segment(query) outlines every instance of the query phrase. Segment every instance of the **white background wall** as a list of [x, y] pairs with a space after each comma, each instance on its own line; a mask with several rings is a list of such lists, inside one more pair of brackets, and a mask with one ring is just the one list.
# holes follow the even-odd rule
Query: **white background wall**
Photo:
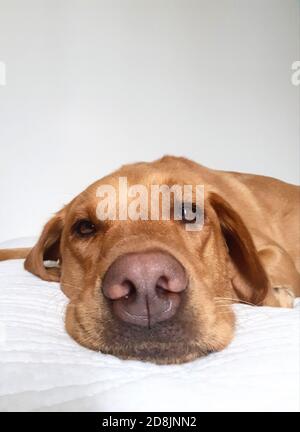
[[291, 64], [299, 58], [299, 2], [295, 0], [93, 0], [0, 0], [0, 61], [5, 62], [7, 85], [0, 88], [0, 240], [21, 236], [36, 235], [50, 215], [93, 181], [126, 162], [153, 159], [167, 153], [187, 156], [211, 167], [267, 174], [295, 183], [299, 183], [299, 89], [291, 84]]

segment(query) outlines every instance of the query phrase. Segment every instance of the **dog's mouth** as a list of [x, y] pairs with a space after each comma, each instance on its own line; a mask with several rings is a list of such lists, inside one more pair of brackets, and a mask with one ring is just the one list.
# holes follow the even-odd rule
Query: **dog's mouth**
[[[188, 302], [186, 298], [181, 304], [177, 314], [169, 319], [158, 322], [150, 326], [135, 325], [117, 318], [113, 313], [108, 301], [103, 310], [100, 319], [97, 312], [93, 313], [92, 309], [81, 303], [77, 305], [70, 305], [67, 310], [66, 327], [69, 334], [80, 344], [87, 348], [107, 354], [113, 355], [121, 359], [146, 361], [158, 364], [176, 364], [183, 363], [208, 354], [210, 350], [201, 342], [201, 327], [192, 308], [188, 307]], [[146, 315], [138, 318], [147, 322], [148, 316]]]
[[161, 321], [157, 321], [152, 325], [140, 326], [140, 320], [143, 319], [147, 325], [150, 317], [146, 314], [138, 317], [139, 321], [139, 325], [117, 319], [109, 312], [110, 317], [109, 324], [102, 329], [103, 343], [99, 350], [105, 353], [111, 354], [123, 359], [132, 359], [153, 362], [159, 364], [173, 364], [186, 362], [209, 353], [208, 349], [197, 342], [202, 337], [199, 333], [199, 326], [192, 310], [188, 308], [188, 298], [185, 296], [180, 306], [177, 314], [166, 320]]
[[178, 319], [172, 318], [170, 320], [158, 323], [151, 327], [142, 327], [130, 324], [126, 324], [120, 322], [109, 328], [106, 328], [104, 332], [105, 343], [100, 349], [103, 353], [111, 354], [123, 359], [130, 359], [154, 362], [158, 364], [169, 364], [182, 363], [204, 355], [208, 354], [208, 350], [195, 343], [196, 337], [194, 330], [190, 323], [181, 323]]
[[151, 326], [136, 325], [117, 318], [113, 313], [109, 304], [102, 305], [100, 315], [98, 307], [95, 307], [95, 302], [88, 302], [70, 303], [67, 309], [66, 322], [66, 328], [71, 337], [81, 345], [92, 350], [115, 356], [121, 359], [146, 361], [158, 364], [177, 364], [184, 363], [220, 350], [226, 347], [232, 338], [234, 327], [234, 314], [226, 313], [226, 321], [223, 314], [211, 320], [211, 325], [206, 324], [205, 315], [202, 316], [192, 304], [191, 300], [187, 294], [181, 303], [177, 314], [166, 320], [157, 322]]
[[135, 345], [129, 349], [125, 349], [120, 346], [112, 346], [108, 349], [103, 349], [101, 352], [115, 356], [123, 360], [135, 360], [154, 363], [160, 365], [167, 365], [187, 363], [200, 357], [208, 355], [211, 351], [210, 351], [199, 346], [186, 343], [180, 344], [172, 342], [165, 344], [155, 343], [148, 343], [143, 346]]

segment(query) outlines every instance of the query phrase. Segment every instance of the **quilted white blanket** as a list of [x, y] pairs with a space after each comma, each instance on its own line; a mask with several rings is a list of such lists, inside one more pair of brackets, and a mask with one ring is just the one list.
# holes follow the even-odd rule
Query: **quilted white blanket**
[[[235, 306], [238, 322], [236, 337], [230, 346], [222, 352], [179, 366], [161, 366], [133, 361], [122, 361], [114, 357], [90, 351], [76, 344], [64, 331], [64, 309], [67, 301], [57, 284], [44, 282], [23, 270], [23, 260], [0, 262], [0, 411], [157, 411], [215, 411], [240, 410], [298, 411], [300, 407], [299, 375], [300, 369], [300, 301], [298, 300], [294, 309], [260, 308], [239, 305]], [[24, 241], [18, 244], [24, 247]]]

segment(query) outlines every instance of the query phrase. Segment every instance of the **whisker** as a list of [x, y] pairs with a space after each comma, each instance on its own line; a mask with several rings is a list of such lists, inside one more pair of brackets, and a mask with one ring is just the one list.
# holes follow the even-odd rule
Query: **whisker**
[[256, 304], [249, 302], [248, 302], [244, 300], [231, 298], [229, 297], [216, 297], [214, 298], [216, 302], [221, 301], [229, 301], [233, 302], [230, 304], [236, 304], [240, 303], [252, 306], [257, 306]]
[[[260, 304], [257, 304], [257, 305], [250, 302], [244, 301], [239, 299], [235, 299], [230, 297], [215, 297], [216, 305], [216, 307], [223, 307], [235, 304], [243, 304], [253, 306], [260, 306]], [[264, 309], [263, 314], [263, 316], [267, 318], [270, 318], [270, 316]], [[225, 302], [228, 301], [228, 303], [220, 303], [223, 301]]]

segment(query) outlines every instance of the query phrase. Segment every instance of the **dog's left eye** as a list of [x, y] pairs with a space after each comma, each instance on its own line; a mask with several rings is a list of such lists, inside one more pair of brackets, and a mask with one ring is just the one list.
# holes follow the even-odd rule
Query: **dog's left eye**
[[96, 226], [91, 221], [87, 220], [79, 220], [75, 225], [74, 230], [79, 236], [84, 237], [90, 236], [96, 233]]
[[195, 222], [197, 217], [197, 213], [199, 210], [198, 206], [194, 203], [184, 203], [182, 206], [182, 221], [185, 223], [191, 223]]

